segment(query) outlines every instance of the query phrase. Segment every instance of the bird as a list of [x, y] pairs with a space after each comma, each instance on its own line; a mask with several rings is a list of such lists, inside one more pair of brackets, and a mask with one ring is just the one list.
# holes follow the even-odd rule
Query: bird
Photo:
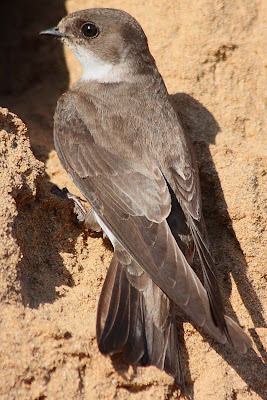
[[[210, 336], [222, 344], [228, 343], [235, 350], [245, 354], [252, 345], [251, 339], [238, 324], [226, 315], [216, 274], [216, 269], [203, 215], [198, 168], [193, 146], [174, 109], [163, 79], [149, 50], [147, 38], [140, 24], [129, 14], [121, 10], [106, 8], [93, 8], [75, 12], [64, 17], [56, 27], [45, 30], [40, 34], [53, 36], [59, 39], [73, 51], [84, 69], [82, 75], [58, 100], [54, 117], [54, 141], [56, 150], [62, 165], [91, 207], [87, 217], [88, 223], [97, 230], [103, 229], [115, 249], [100, 296], [97, 313], [96, 332], [98, 346], [101, 354], [108, 355], [121, 352], [127, 364], [144, 366], [153, 365], [171, 375], [178, 384], [183, 384], [184, 378], [176, 324], [177, 309], [185, 313], [193, 324], [203, 328]], [[194, 270], [193, 259], [196, 251], [202, 266], [202, 282]]]

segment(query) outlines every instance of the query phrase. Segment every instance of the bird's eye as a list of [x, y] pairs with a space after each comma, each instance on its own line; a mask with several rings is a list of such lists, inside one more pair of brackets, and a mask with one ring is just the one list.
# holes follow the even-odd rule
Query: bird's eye
[[82, 25], [81, 30], [82, 33], [85, 38], [89, 38], [91, 39], [97, 37], [99, 33], [99, 30], [97, 26], [92, 23], [89, 23], [89, 22]]

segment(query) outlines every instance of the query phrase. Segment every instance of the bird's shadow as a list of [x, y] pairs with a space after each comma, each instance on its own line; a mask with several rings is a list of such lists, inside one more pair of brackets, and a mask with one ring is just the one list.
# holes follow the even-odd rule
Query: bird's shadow
[[[183, 93], [179, 93], [170, 96], [173, 106], [180, 118], [184, 127], [192, 140], [196, 151], [199, 168], [203, 202], [203, 210], [215, 257], [217, 262], [218, 277], [228, 315], [238, 322], [238, 320], [229, 300], [232, 292], [231, 276], [235, 282], [239, 294], [254, 324], [254, 328], [249, 331], [263, 360], [266, 360], [266, 353], [259, 337], [254, 329], [266, 326], [263, 313], [263, 307], [246, 274], [248, 266], [242, 250], [233, 228], [231, 219], [227, 210], [227, 206], [216, 168], [208, 145], [215, 143], [215, 138], [220, 129], [219, 125], [211, 113], [199, 102], [190, 95]], [[254, 350], [249, 350], [248, 354], [244, 355], [239, 354], [224, 346], [219, 345], [212, 340], [208, 336], [201, 332], [205, 338], [210, 344], [239, 375], [246, 382], [250, 389], [254, 391], [263, 398], [266, 394], [257, 379], [262, 376], [262, 383], [264, 380], [263, 374], [266, 367], [263, 361], [259, 358]], [[185, 356], [185, 369], [189, 372], [188, 361]], [[189, 380], [190, 375], [186, 375]]]

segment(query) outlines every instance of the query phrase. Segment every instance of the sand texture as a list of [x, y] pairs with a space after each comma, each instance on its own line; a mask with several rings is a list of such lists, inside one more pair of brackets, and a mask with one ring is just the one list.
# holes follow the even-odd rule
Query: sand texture
[[55, 40], [37, 36], [38, 32], [53, 26], [69, 12], [94, 6], [120, 8], [132, 14], [142, 25], [148, 37], [150, 48], [172, 97], [173, 103], [195, 145], [200, 170], [204, 213], [218, 269], [218, 275], [227, 313], [239, 322], [254, 341], [253, 349], [245, 355], [236, 354], [228, 347], [220, 345], [187, 323], [178, 322], [186, 382], [186, 394], [195, 400], [255, 400], [267, 398], [266, 339], [266, 242], [267, 143], [264, 122], [266, 118], [266, 55], [264, 51], [264, 26], [267, 15], [263, 0], [256, 1], [234, 0], [155, 0], [141, 1], [91, 0], [23, 1], [4, 2], [0, 27], [0, 141], [0, 400], [149, 399], [157, 400], [185, 398], [175, 386], [171, 377], [155, 368], [128, 368], [119, 357], [104, 357], [98, 352], [95, 329], [97, 302], [112, 254], [110, 243], [99, 234], [93, 234], [77, 222], [72, 203], [51, 193], [52, 184], [79, 194], [59, 163], [52, 140], [53, 115], [57, 99], [81, 74], [80, 66], [70, 51]]

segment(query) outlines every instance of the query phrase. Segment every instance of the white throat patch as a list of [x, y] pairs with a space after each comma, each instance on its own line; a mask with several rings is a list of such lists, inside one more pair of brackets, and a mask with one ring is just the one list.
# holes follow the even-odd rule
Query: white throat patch
[[106, 62], [102, 60], [89, 50], [85, 50], [81, 47], [75, 47], [69, 45], [69, 46], [81, 64], [83, 69], [83, 74], [81, 80], [89, 80], [97, 81], [103, 83], [113, 83], [125, 81], [127, 80], [127, 67], [125, 63], [115, 65], [111, 63]]

